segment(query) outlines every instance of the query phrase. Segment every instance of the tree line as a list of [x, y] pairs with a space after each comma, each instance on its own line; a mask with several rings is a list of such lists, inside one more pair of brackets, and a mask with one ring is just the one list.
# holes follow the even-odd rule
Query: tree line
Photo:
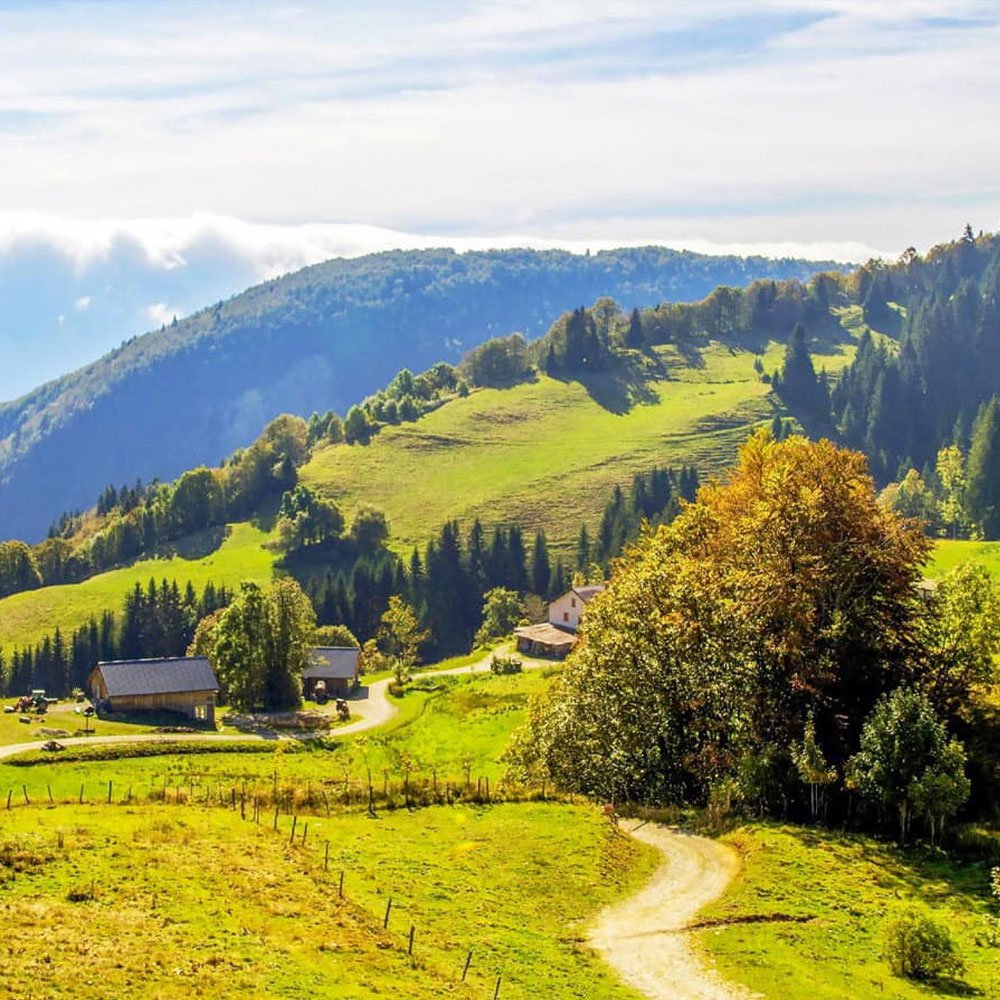
[[183, 588], [173, 581], [151, 579], [145, 587], [138, 583], [125, 596], [120, 612], [106, 610], [66, 635], [57, 627], [32, 646], [12, 649], [6, 657], [0, 650], [0, 694], [7, 692], [20, 696], [35, 688], [43, 688], [52, 697], [65, 697], [74, 689], [84, 690], [91, 672], [98, 662], [125, 659], [183, 656], [192, 642], [198, 622], [231, 602], [232, 594], [227, 588], [208, 581], [199, 596], [190, 580]]

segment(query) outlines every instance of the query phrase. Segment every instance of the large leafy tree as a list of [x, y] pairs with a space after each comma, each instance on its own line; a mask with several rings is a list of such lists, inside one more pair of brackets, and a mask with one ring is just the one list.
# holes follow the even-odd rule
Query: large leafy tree
[[263, 704], [266, 687], [268, 635], [267, 605], [264, 593], [258, 584], [244, 580], [235, 599], [221, 615], [215, 630], [214, 652], [211, 658], [226, 698], [233, 707], [242, 711], [251, 711]]
[[268, 707], [275, 709], [296, 707], [301, 701], [301, 679], [309, 660], [309, 652], [314, 640], [316, 625], [315, 613], [311, 602], [294, 579], [284, 578], [276, 581], [267, 597], [267, 627], [265, 696]]
[[707, 485], [671, 525], [646, 534], [625, 556], [607, 592], [589, 605], [583, 631], [586, 641], [543, 702], [537, 703], [512, 755], [525, 768], [540, 763], [569, 788], [658, 800], [703, 793], [714, 780], [737, 772], [742, 758], [801, 744], [807, 719], [814, 719], [817, 744], [834, 766], [853, 750], [863, 721], [878, 697], [908, 676], [916, 648], [917, 582], [930, 545], [916, 526], [880, 506], [863, 455], [794, 436], [778, 444], [761, 431], [741, 448], [739, 464], [724, 481]]
[[294, 707], [301, 700], [301, 678], [315, 634], [315, 616], [311, 603], [294, 580], [283, 579], [276, 582], [268, 594], [255, 582], [243, 582], [233, 603], [221, 613], [216, 624], [201, 637], [203, 646], [210, 646], [210, 656], [229, 703], [239, 710], [252, 711], [257, 708], [280, 709]]
[[381, 624], [378, 635], [378, 646], [391, 664], [398, 682], [402, 682], [407, 675], [410, 668], [419, 662], [419, 646], [429, 637], [429, 633], [421, 629], [412, 608], [397, 595], [393, 595], [389, 600], [388, 607], [381, 619]]

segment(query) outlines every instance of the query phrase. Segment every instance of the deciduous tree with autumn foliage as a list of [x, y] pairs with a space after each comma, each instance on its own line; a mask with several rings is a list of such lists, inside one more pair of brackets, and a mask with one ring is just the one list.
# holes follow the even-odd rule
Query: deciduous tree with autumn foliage
[[742, 786], [745, 800], [764, 810], [784, 811], [793, 797], [806, 801], [794, 756], [807, 737], [831, 769], [839, 770], [857, 749], [865, 721], [882, 696], [901, 686], [917, 683], [927, 666], [926, 618], [933, 613], [916, 588], [931, 545], [918, 525], [879, 505], [864, 455], [797, 436], [778, 442], [763, 430], [749, 438], [729, 475], [704, 487], [672, 524], [647, 533], [620, 559], [608, 590], [589, 605], [582, 644], [552, 688], [534, 704], [508, 755], [516, 767], [536, 772], [540, 766], [565, 787], [604, 796], [654, 802], [705, 800], [717, 783]]

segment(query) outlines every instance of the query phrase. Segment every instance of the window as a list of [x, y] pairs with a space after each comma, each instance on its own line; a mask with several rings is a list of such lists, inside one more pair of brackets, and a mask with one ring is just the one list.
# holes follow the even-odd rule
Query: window
[[563, 615], [563, 619], [564, 623], [569, 621], [569, 616], [568, 612], [564, 612]]
[[203, 704], [195, 706], [195, 719], [201, 721], [207, 721], [207, 706]]
[[575, 597], [571, 599], [571, 606], [572, 608], [576, 608], [576, 601]]

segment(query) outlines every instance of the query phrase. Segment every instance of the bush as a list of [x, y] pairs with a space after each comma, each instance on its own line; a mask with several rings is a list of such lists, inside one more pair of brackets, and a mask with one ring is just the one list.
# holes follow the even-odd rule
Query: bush
[[948, 928], [919, 911], [912, 909], [903, 912], [892, 918], [886, 926], [884, 937], [884, 955], [895, 975], [911, 979], [924, 981], [936, 979], [946, 975], [959, 975], [965, 967], [956, 952]]

